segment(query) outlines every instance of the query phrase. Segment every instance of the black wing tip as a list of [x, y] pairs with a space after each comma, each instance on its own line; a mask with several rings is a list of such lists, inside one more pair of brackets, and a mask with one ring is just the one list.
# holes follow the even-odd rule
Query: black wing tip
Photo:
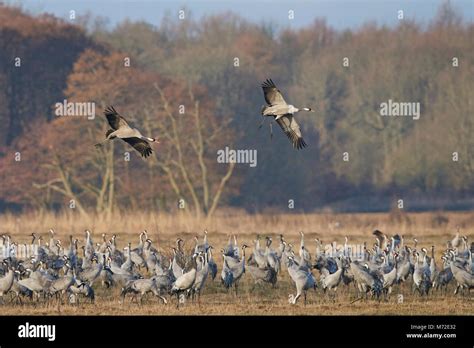
[[306, 147], [307, 147], [307, 145], [303, 138], [298, 138], [298, 140], [296, 140], [293, 144], [294, 148], [298, 150], [302, 149]]
[[142, 152], [141, 153], [142, 157], [146, 158], [150, 156], [153, 152], [151, 148], [147, 148]]
[[110, 105], [108, 106], [104, 109], [104, 113], [105, 115], [112, 114], [117, 114], [117, 112], [114, 107], [115, 106]]
[[267, 79], [260, 85], [264, 88], [273, 88], [275, 87], [276, 89], [276, 86], [272, 79], [270, 78], [271, 79]]
[[307, 145], [307, 144], [302, 137], [298, 137], [296, 134], [289, 132], [285, 132], [287, 136], [290, 140], [294, 148], [298, 150], [302, 149], [308, 146]]

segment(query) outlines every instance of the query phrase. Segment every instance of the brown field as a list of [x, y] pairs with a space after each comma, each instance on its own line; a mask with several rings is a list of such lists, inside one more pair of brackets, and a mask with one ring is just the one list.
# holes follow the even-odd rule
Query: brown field
[[[282, 232], [286, 240], [294, 244], [299, 244], [299, 231], [305, 231], [306, 245], [313, 254], [315, 249], [314, 238], [322, 238], [323, 244], [333, 242], [344, 243], [344, 236], [349, 236], [349, 243], [361, 243], [365, 241], [371, 246], [374, 240], [371, 233], [376, 227], [389, 235], [397, 233], [405, 236], [406, 243], [411, 245], [415, 236], [419, 241], [419, 247], [436, 245], [436, 265], [441, 266], [440, 256], [448, 240], [453, 237], [457, 226], [461, 226], [461, 233], [468, 236], [470, 243], [473, 239], [474, 213], [423, 213], [397, 214], [393, 213], [369, 214], [272, 214], [250, 215], [239, 212], [222, 212], [210, 220], [195, 218], [186, 214], [180, 215], [135, 213], [130, 215], [116, 215], [110, 222], [95, 216], [89, 219], [79, 218], [73, 215], [32, 214], [0, 216], [0, 233], [9, 233], [15, 241], [28, 242], [33, 231], [49, 239], [47, 232], [49, 228], [54, 228], [59, 238], [64, 241], [63, 245], [68, 246], [67, 238], [71, 233], [82, 241], [84, 237], [84, 229], [89, 228], [93, 233], [95, 242], [99, 242], [101, 233], [117, 234], [119, 246], [125, 246], [127, 242], [138, 243], [138, 234], [146, 228], [154, 246], [168, 254], [178, 236], [186, 240], [186, 246], [191, 248], [195, 245], [192, 239], [195, 235], [201, 236], [205, 227], [209, 232], [209, 242], [218, 251], [227, 243], [229, 234], [237, 234], [239, 243], [251, 245], [256, 234], [277, 236]], [[105, 290], [96, 284], [96, 301], [94, 305], [82, 302], [78, 306], [37, 304], [13, 305], [7, 303], [0, 305], [3, 315], [20, 315], [24, 314], [41, 315], [174, 315], [178, 314], [195, 315], [397, 315], [474, 315], [473, 295], [454, 296], [452, 284], [446, 295], [433, 291], [427, 299], [411, 294], [411, 282], [395, 289], [388, 300], [358, 300], [352, 283], [349, 287], [340, 286], [335, 298], [323, 294], [321, 290], [308, 292], [308, 303], [305, 308], [301, 299], [296, 306], [288, 304], [288, 295], [296, 292], [285, 269], [279, 277], [276, 290], [267, 285], [259, 286], [252, 291], [253, 281], [249, 275], [245, 275], [241, 281], [238, 295], [228, 293], [220, 284], [221, 259], [217, 251], [214, 257], [220, 269], [214, 283], [209, 279], [205, 286], [200, 304], [188, 302], [177, 310], [175, 299], [166, 306], [150, 295], [141, 307], [127, 299], [123, 305], [119, 303], [119, 289]], [[404, 296], [403, 304], [396, 301], [398, 293]], [[315, 269], [314, 273], [319, 280], [319, 273]]]

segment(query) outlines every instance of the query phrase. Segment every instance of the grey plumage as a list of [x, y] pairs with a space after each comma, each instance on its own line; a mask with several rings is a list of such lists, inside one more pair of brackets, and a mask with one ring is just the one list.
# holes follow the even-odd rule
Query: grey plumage
[[91, 303], [93, 303], [95, 299], [95, 293], [92, 287], [88, 284], [84, 282], [82, 282], [76, 279], [74, 283], [69, 287], [68, 291], [70, 294], [79, 295], [90, 300]]
[[277, 274], [276, 270], [271, 267], [261, 268], [251, 265], [247, 265], [246, 267], [246, 271], [250, 274], [256, 284], [264, 282], [265, 283], [270, 283], [273, 287], [277, 282]]
[[93, 265], [89, 268], [82, 271], [78, 276], [78, 277], [81, 281], [86, 282], [91, 286], [93, 285], [94, 281], [98, 278], [100, 274], [103, 269], [103, 265], [99, 263]]
[[366, 294], [370, 291], [373, 296], [379, 297], [381, 293], [383, 288], [383, 284], [381, 279], [376, 273], [372, 272], [366, 267], [362, 266], [356, 262], [351, 262], [350, 267], [352, 273], [358, 289], [359, 293]]
[[200, 299], [200, 295], [203, 288], [207, 279], [209, 272], [209, 265], [207, 259], [207, 253], [206, 256], [199, 255], [197, 259], [198, 263], [197, 268], [196, 278], [191, 288], [193, 297], [194, 299], [194, 295], [197, 295], [199, 300]]
[[290, 104], [287, 104], [280, 91], [271, 79], [268, 79], [261, 84], [267, 105], [262, 107], [261, 113], [264, 117], [268, 116], [273, 117], [288, 138], [291, 142], [294, 148], [301, 149], [307, 146], [302, 136], [301, 131], [299, 126], [294, 118], [294, 114], [301, 110], [312, 111], [312, 109], [307, 107], [299, 109]]
[[330, 274], [328, 270], [327, 273], [322, 273], [321, 278], [321, 282], [322, 288], [325, 292], [327, 289], [336, 291], [342, 279], [342, 275], [343, 269], [342, 263], [339, 259], [335, 262], [337, 262], [337, 269], [334, 273]]
[[457, 285], [454, 293], [457, 294], [460, 289], [466, 290], [465, 289], [471, 290], [470, 289], [474, 288], [474, 284], [473, 275], [464, 269], [457, 266], [452, 262], [451, 261], [450, 268], [454, 278], [457, 283]]
[[138, 295], [140, 296], [140, 303], [142, 303], [144, 297], [149, 293], [151, 293], [162, 300], [166, 305], [167, 301], [166, 298], [162, 294], [159, 287], [157, 286], [155, 277], [147, 279], [139, 279], [128, 281], [122, 289], [121, 294], [123, 300], [128, 292], [134, 294], [134, 297]]
[[306, 306], [307, 290], [312, 289], [316, 290], [317, 284], [316, 286], [316, 281], [314, 277], [310, 271], [302, 268], [294, 262], [294, 258], [290, 257], [289, 260], [288, 272], [291, 278], [296, 286], [297, 293], [293, 298], [291, 302], [292, 304], [296, 304], [299, 298], [303, 293], [304, 297], [304, 303]]
[[1, 278], [0, 279], [0, 297], [2, 297], [7, 293], [9, 292], [13, 284], [14, 280], [14, 270], [9, 267], [8, 263], [4, 260], [5, 265], [6, 264], [8, 272]]
[[[105, 109], [104, 114], [111, 128], [106, 133], [106, 141], [116, 139], [114, 138], [119, 138], [126, 142], [142, 155], [141, 156], [146, 158], [152, 154], [152, 150], [149, 142], [159, 142], [153, 138], [144, 137], [136, 128], [132, 128], [124, 117], [118, 114], [118, 113], [113, 106], [109, 106]], [[100, 147], [103, 143], [99, 143], [95, 146]]]
[[425, 265], [420, 265], [419, 259], [419, 255], [420, 254], [416, 253], [416, 259], [413, 274], [413, 292], [418, 291], [421, 296], [428, 295], [430, 288], [431, 290], [432, 284], [430, 278], [429, 270]]
[[245, 250], [248, 246], [244, 244], [242, 247], [242, 256], [239, 262], [230, 265], [228, 261], [228, 257], [224, 255], [223, 256], [224, 259], [222, 272], [221, 277], [223, 283], [226, 288], [234, 287], [234, 288], [237, 295], [238, 284], [240, 279], [245, 272]]
[[208, 250], [208, 260], [209, 270], [212, 280], [214, 280], [217, 274], [218, 270], [217, 265], [213, 259], [212, 254], [212, 245]]

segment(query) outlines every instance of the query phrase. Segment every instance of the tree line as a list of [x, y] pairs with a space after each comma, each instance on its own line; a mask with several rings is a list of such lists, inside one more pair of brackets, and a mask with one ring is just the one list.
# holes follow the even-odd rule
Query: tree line
[[[0, 178], [2, 182], [0, 201], [1, 209], [64, 209], [72, 202], [79, 211], [110, 214], [117, 209], [173, 211], [184, 207], [196, 214], [212, 215], [219, 205], [243, 208], [248, 211], [287, 210], [290, 199], [296, 210], [310, 210], [328, 207], [338, 211], [390, 209], [396, 198], [406, 198], [408, 209], [440, 207], [425, 201], [440, 201], [441, 207], [468, 208], [474, 188], [474, 154], [472, 98], [474, 55], [472, 41], [474, 27], [445, 2], [432, 22], [422, 25], [408, 19], [393, 28], [369, 23], [355, 30], [336, 31], [319, 18], [310, 26], [298, 30], [253, 23], [231, 13], [199, 19], [164, 18], [158, 27], [142, 22], [124, 21], [111, 30], [98, 18], [82, 18], [74, 25], [46, 15], [32, 16], [12, 7], [0, 6], [0, 86]], [[267, 128], [257, 129], [263, 97], [259, 83], [270, 76], [293, 105], [304, 104], [316, 108], [316, 114], [297, 116], [310, 147], [302, 151], [295, 151], [276, 127], [271, 140]], [[150, 161], [144, 161], [133, 153], [126, 159], [127, 146], [115, 143], [97, 152], [92, 145], [103, 138], [107, 125], [101, 114], [101, 109], [111, 103], [146, 133], [163, 139]], [[98, 106], [95, 120], [54, 116], [53, 105], [66, 98], [70, 101], [92, 101]], [[238, 149], [257, 149], [258, 166], [220, 164], [216, 162], [216, 152], [226, 146]], [[389, 100], [420, 103], [420, 119], [380, 117], [380, 105]], [[21, 67], [15, 67], [15, 57], [21, 58]], [[468, 202], [457, 206], [449, 202]]]

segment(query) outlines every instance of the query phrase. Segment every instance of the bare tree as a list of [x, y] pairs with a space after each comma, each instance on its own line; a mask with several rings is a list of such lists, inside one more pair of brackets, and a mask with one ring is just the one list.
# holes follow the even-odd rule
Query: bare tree
[[[177, 199], [183, 199], [191, 204], [196, 215], [200, 216], [203, 212], [208, 218], [214, 213], [222, 197], [224, 191], [234, 171], [235, 163], [230, 163], [224, 173], [218, 174], [216, 158], [212, 158], [212, 152], [215, 148], [214, 144], [220, 137], [224, 138], [230, 136], [228, 127], [231, 120], [223, 118], [218, 122], [214, 115], [201, 115], [202, 109], [199, 101], [195, 96], [192, 86], [188, 86], [187, 90], [192, 111], [183, 115], [178, 114], [177, 109], [172, 108], [169, 97], [159, 85], [155, 82], [154, 87], [159, 96], [160, 106], [152, 105], [145, 109], [145, 129], [152, 134], [156, 130], [168, 145], [165, 151], [160, 152], [158, 157], [150, 162], [150, 168], [157, 167], [165, 174], [172, 188]], [[158, 121], [151, 122], [152, 115], [162, 115]]]

